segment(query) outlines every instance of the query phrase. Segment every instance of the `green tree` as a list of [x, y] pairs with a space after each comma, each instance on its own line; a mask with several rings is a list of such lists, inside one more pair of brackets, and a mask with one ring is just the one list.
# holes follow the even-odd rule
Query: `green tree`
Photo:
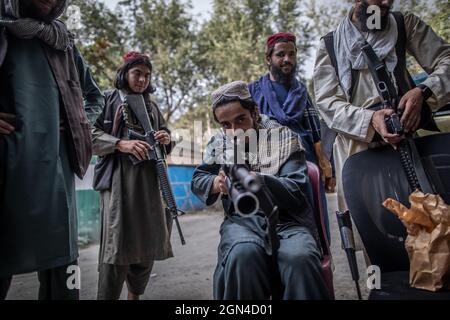
[[[115, 76], [116, 70], [121, 61], [120, 58], [124, 48], [127, 30], [119, 15], [106, 7], [104, 3], [93, 0], [73, 0], [70, 4], [79, 8], [81, 14], [80, 29], [71, 30], [76, 36], [76, 43], [85, 59], [90, 66], [96, 80], [102, 89], [106, 89], [111, 87]], [[70, 17], [65, 16], [66, 20]]]
[[309, 57], [309, 49], [312, 45], [311, 24], [306, 15], [306, 7], [298, 0], [259, 1], [253, 0], [242, 1], [234, 0], [227, 1], [221, 0], [215, 0], [213, 4], [213, 11], [210, 19], [203, 24], [197, 38], [199, 56], [195, 59], [202, 77], [201, 86], [198, 91], [199, 98], [189, 111], [179, 120], [181, 126], [201, 116], [204, 120], [211, 111], [209, 105], [209, 95], [212, 90], [225, 83], [237, 80], [242, 80], [248, 82], [255, 80], [268, 71], [265, 61], [266, 40], [268, 36], [276, 32], [287, 31], [297, 35], [299, 51], [298, 61], [300, 68]]
[[403, 1], [398, 1], [394, 2], [394, 6], [393, 9], [396, 10], [403, 12], [408, 12], [406, 11], [412, 12], [418, 16], [422, 18], [426, 17], [430, 12], [430, 5], [433, 5], [434, 0], [401, 0]]
[[436, 10], [431, 14], [429, 19], [427, 19], [430, 25], [434, 30], [438, 34], [445, 40], [450, 43], [450, 5], [449, 0], [436, 0], [435, 2]]
[[264, 61], [264, 49], [265, 39], [271, 32], [270, 1], [248, 1], [242, 2], [234, 0], [229, 1], [215, 0], [212, 17], [203, 26], [198, 37], [200, 52], [198, 62], [203, 74], [207, 80], [207, 88], [211, 89], [224, 83], [237, 80], [250, 81], [254, 79], [265, 70]]
[[190, 129], [195, 121], [202, 121], [205, 130], [209, 130], [213, 128], [218, 128], [218, 125], [215, 121], [212, 114], [212, 110], [209, 97], [208, 95], [206, 95], [197, 97], [191, 108], [186, 112], [178, 119], [174, 125], [175, 128], [180, 129]]
[[[406, 0], [396, 3], [396, 9], [404, 12], [410, 12], [416, 15], [429, 25], [441, 37], [448, 42], [450, 39], [450, 31], [449, 27], [450, 15], [450, 8], [448, 0]], [[407, 64], [409, 71], [413, 74], [423, 73], [424, 71], [414, 58], [408, 54], [407, 57]]]
[[306, 4], [306, 15], [311, 22], [312, 33], [313, 35], [313, 39], [317, 41], [321, 37], [325, 35], [329, 32], [335, 30], [339, 24], [344, 18], [348, 13], [350, 9], [354, 4], [354, 0], [347, 0], [335, 2], [327, 1], [313, 0], [309, 0]]
[[265, 1], [265, 5], [258, 6], [258, 1], [250, 1], [242, 2], [235, 0], [228, 1], [214, 0], [212, 17], [202, 25], [197, 37], [198, 54], [195, 58], [195, 62], [201, 75], [201, 80], [197, 89], [196, 97], [188, 111], [177, 121], [176, 128], [189, 128], [195, 120], [202, 120], [207, 128], [211, 128], [216, 125], [211, 116], [210, 95], [211, 91], [224, 83], [239, 80], [250, 81], [254, 79], [264, 71], [264, 42], [265, 34], [271, 32], [270, 25], [265, 22], [270, 18], [269, 1]]
[[128, 25], [129, 31], [128, 41], [131, 47], [136, 47], [137, 43], [137, 39], [135, 34], [137, 27], [138, 14], [142, 5], [143, 1], [139, 0], [122, 0], [118, 2], [118, 6], [116, 10], [120, 16], [124, 18], [123, 21]]
[[139, 7], [135, 10], [136, 16], [134, 35], [135, 48], [150, 54], [154, 66], [153, 81], [157, 89], [156, 97], [166, 120], [170, 122], [176, 116], [184, 112], [188, 107], [195, 92], [199, 76], [196, 72], [196, 66], [193, 59], [196, 49], [195, 43], [194, 22], [192, 17], [188, 12], [191, 3], [186, 3], [179, 0], [148, 0], [137, 3]]
[[300, 0], [279, 0], [278, 3], [277, 17], [276, 15], [275, 25], [278, 31], [282, 32], [283, 31], [287, 32], [291, 30], [297, 30], [299, 27], [299, 21], [302, 15], [302, 13], [299, 8]]
[[254, 80], [267, 70], [265, 63], [265, 43], [268, 36], [276, 32], [291, 32], [297, 35], [297, 45], [299, 49], [298, 62], [300, 69], [310, 56], [310, 49], [313, 43], [311, 22], [306, 15], [306, 6], [299, 0], [257, 1], [248, 0], [243, 2], [234, 0], [229, 1], [215, 0], [211, 19], [204, 24], [199, 36], [199, 41], [202, 55], [200, 61], [203, 73], [207, 76], [210, 86], [215, 86], [238, 79], [246, 81]]
[[310, 51], [314, 44], [313, 24], [307, 13], [309, 8], [308, 4], [306, 2], [298, 0], [279, 0], [275, 17], [274, 22], [276, 32], [291, 32], [297, 36], [298, 55], [297, 59], [299, 67], [299, 77], [303, 79], [303, 67], [310, 55]]

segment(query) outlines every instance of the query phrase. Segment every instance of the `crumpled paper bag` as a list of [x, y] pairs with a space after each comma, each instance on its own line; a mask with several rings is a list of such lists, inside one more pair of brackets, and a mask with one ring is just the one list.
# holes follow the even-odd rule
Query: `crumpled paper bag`
[[425, 194], [419, 191], [417, 191], [410, 195], [409, 200], [411, 204], [411, 208], [409, 209], [400, 203], [392, 199], [387, 199], [383, 204], [384, 207], [398, 216], [406, 227], [408, 232], [408, 236], [405, 242], [405, 246], [409, 256], [410, 262], [410, 285], [415, 288], [427, 290], [435, 292], [445, 288], [450, 289], [450, 206], [445, 203], [439, 195]]

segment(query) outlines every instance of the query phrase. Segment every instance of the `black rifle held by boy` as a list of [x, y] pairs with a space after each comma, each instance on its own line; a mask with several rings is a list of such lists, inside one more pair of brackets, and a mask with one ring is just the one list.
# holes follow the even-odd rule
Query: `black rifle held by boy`
[[142, 95], [127, 95], [124, 102], [133, 111], [144, 130], [144, 135], [140, 134], [132, 130], [129, 130], [129, 139], [134, 140], [139, 140], [144, 141], [149, 144], [152, 148], [148, 153], [148, 159], [155, 161], [158, 177], [163, 198], [166, 204], [166, 209], [170, 214], [174, 220], [181, 240], [182, 245], [185, 245], [185, 241], [178, 219], [179, 213], [184, 214], [183, 212], [178, 209], [169, 179], [167, 169], [165, 158], [165, 152], [162, 146], [155, 140], [154, 136], [156, 132], [154, 130], [148, 114], [144, 99]]

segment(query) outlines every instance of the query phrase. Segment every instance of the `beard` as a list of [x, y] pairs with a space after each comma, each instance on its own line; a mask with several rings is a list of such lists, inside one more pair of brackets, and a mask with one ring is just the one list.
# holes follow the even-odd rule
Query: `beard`
[[24, 17], [31, 18], [43, 21], [48, 23], [52, 21], [51, 17], [56, 7], [56, 3], [53, 8], [49, 13], [45, 13], [41, 11], [41, 8], [40, 8], [34, 4], [31, 0], [21, 0], [20, 3], [20, 8], [21, 16]]
[[285, 64], [282, 66], [288, 65], [292, 66], [292, 68], [291, 72], [287, 73], [286, 73], [280, 68], [272, 63], [271, 63], [269, 68], [270, 72], [277, 82], [282, 84], [285, 85], [290, 85], [295, 76], [295, 75], [297, 71], [297, 64], [293, 65], [289, 64]]
[[369, 3], [368, 5], [367, 0], [363, 0], [360, 6], [356, 8], [356, 12], [355, 12], [359, 22], [359, 26], [362, 32], [377, 32], [384, 31], [387, 27], [389, 20], [389, 14], [391, 10], [390, 6], [384, 7], [386, 6], [380, 6], [380, 9], [387, 9], [387, 11], [385, 15], [381, 15], [380, 24], [380, 28], [369, 29], [368, 24], [368, 20], [374, 13], [370, 14], [366, 12], [369, 7]]

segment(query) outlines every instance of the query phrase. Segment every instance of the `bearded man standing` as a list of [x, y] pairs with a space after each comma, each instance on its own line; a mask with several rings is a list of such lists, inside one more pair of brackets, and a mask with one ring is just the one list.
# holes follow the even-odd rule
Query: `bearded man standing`
[[[400, 100], [398, 108], [401, 114], [401, 121], [406, 133], [413, 133], [420, 128], [429, 128], [434, 123], [424, 117], [446, 105], [450, 99], [450, 45], [437, 35], [429, 26], [416, 16], [410, 13], [391, 12], [394, 0], [356, 0], [354, 6], [335, 31], [322, 38], [316, 59], [314, 74], [314, 82], [316, 102], [319, 112], [329, 128], [338, 133], [334, 145], [334, 157], [336, 172], [339, 210], [344, 212], [347, 208], [342, 187], [342, 170], [347, 158], [356, 153], [388, 143], [393, 145], [401, 141], [404, 137], [388, 133], [384, 119], [395, 112], [390, 109], [382, 109], [382, 101], [361, 50], [365, 42], [371, 45], [380, 60], [385, 63], [387, 71], [395, 84]], [[429, 75], [427, 80], [416, 88], [406, 67], [406, 52], [410, 53]], [[371, 5], [378, 6], [381, 20], [379, 26], [371, 27], [369, 9]]]
[[[261, 113], [276, 121], [282, 125], [286, 126], [298, 135], [305, 149], [306, 160], [315, 164], [320, 168], [326, 183], [330, 183], [332, 176], [332, 166], [322, 151], [321, 145], [320, 128], [318, 113], [309, 96], [306, 86], [296, 79], [297, 69], [297, 48], [295, 35], [284, 32], [272, 35], [267, 39], [266, 56], [266, 62], [269, 72], [256, 81], [252, 82], [249, 87], [252, 97], [257, 104]], [[321, 204], [324, 215], [328, 239], [330, 241], [330, 236], [324, 184], [321, 184]], [[314, 203], [310, 194], [311, 203]]]

